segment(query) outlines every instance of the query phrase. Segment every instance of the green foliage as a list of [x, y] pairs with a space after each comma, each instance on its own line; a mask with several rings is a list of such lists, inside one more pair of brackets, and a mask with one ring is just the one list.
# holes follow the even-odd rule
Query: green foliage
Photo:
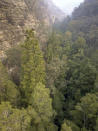
[[[3, 61], [3, 65], [0, 61], [0, 130], [3, 131], [67, 131], [98, 131], [98, 57], [98, 38], [98, 10], [97, 12], [98, 0], [85, 0], [83, 4], [76, 8], [71, 17], [67, 17], [64, 21], [56, 23], [53, 28], [53, 32], [50, 37], [43, 49], [44, 53], [44, 58], [39, 44], [32, 30], [27, 31], [27, 37], [24, 43], [19, 46], [14, 47], [10, 49], [6, 52], [6, 57]], [[39, 0], [36, 2], [34, 2], [34, 7], [39, 4]], [[37, 16], [39, 16], [38, 11], [33, 9], [35, 11]], [[27, 5], [31, 4], [30, 0], [27, 3]]]
[[45, 88], [45, 87], [42, 83], [38, 83], [36, 87], [34, 88], [34, 92], [32, 93], [32, 97], [33, 103], [32, 104], [33, 108], [34, 108], [41, 118], [42, 121], [49, 122], [51, 119], [53, 115], [52, 104], [52, 99], [50, 99], [49, 93], [50, 95], [49, 89]]
[[[83, 115], [79, 112], [77, 113], [72, 111], [75, 107], [75, 106], [80, 100], [80, 99], [88, 93], [96, 92], [97, 88], [97, 77], [96, 66], [91, 59], [86, 56], [86, 52], [88, 49], [86, 42], [86, 41], [82, 36], [76, 37], [78, 38], [74, 41], [72, 40], [72, 36], [71, 32], [67, 31], [64, 35], [63, 34], [62, 41], [60, 41], [61, 36], [58, 39], [59, 45], [56, 41], [57, 36], [53, 34], [52, 41], [48, 43], [47, 54], [49, 53], [49, 55], [47, 55], [52, 57], [50, 58], [48, 62], [46, 58], [47, 64], [47, 78], [48, 76], [47, 83], [48, 85], [46, 86], [50, 87], [51, 93], [52, 98], [53, 96], [53, 108], [56, 110], [57, 114], [55, 118], [55, 122], [59, 127], [64, 119], [65, 118], [71, 120], [72, 120], [72, 117], [76, 118], [76, 120], [73, 120], [71, 124], [69, 125], [72, 129], [73, 131], [85, 130], [89, 129], [83, 125], [81, 118]], [[60, 49], [62, 49], [58, 52], [54, 47], [59, 46], [57, 47]], [[96, 126], [92, 123], [90, 128]], [[95, 63], [96, 61], [96, 55], [95, 57]], [[58, 64], [57, 62], [56, 60], [58, 60]], [[91, 121], [90, 119], [89, 124]], [[55, 51], [52, 50], [55, 49]], [[59, 70], [60, 68], [60, 72]]]
[[38, 42], [34, 37], [34, 35], [32, 31], [29, 31], [27, 35], [27, 38], [25, 42], [22, 46], [23, 50], [22, 55], [22, 72], [21, 83], [21, 87], [24, 91], [23, 92], [25, 93], [26, 103], [31, 104], [32, 104], [33, 101], [29, 100], [31, 99], [32, 92], [33, 94], [34, 89], [39, 82], [43, 83], [44, 85], [45, 83], [45, 64], [44, 62], [42, 53], [39, 46]]
[[48, 41], [45, 53], [46, 65], [47, 81], [47, 86], [49, 87], [53, 86], [53, 84], [55, 80], [58, 76], [60, 72], [60, 67], [61, 69], [63, 64], [64, 64], [62, 53], [62, 46], [61, 46], [63, 42], [63, 34], [57, 32], [57, 33], [55, 32], [54, 31], [49, 39], [49, 41]]
[[86, 128], [86, 129], [93, 130], [96, 124], [95, 125], [96, 121], [96, 120], [98, 116], [97, 112], [98, 114], [98, 93], [95, 94], [88, 94], [85, 96], [81, 98], [81, 103], [78, 103], [75, 108], [76, 108], [75, 112], [76, 116], [72, 115], [74, 116], [74, 118], [78, 115], [80, 114], [80, 119], [78, 116], [78, 120], [75, 119], [78, 125], [79, 123], [80, 125], [79, 120], [81, 122], [82, 126]]
[[14, 82], [18, 87], [20, 83], [20, 79], [21, 65], [21, 52], [22, 48], [20, 46], [16, 46], [12, 48], [10, 48], [10, 49], [6, 51], [6, 56], [7, 56], [5, 60], [3, 60], [4, 65], [8, 68], [9, 71], [10, 69], [10, 73], [9, 74], [13, 82]]
[[61, 131], [72, 131], [71, 127], [69, 127], [65, 122], [62, 124]]
[[[64, 114], [63, 110], [64, 102], [65, 99], [63, 95], [58, 89], [54, 88], [55, 89], [52, 89], [53, 103], [53, 108], [55, 109], [56, 113], [56, 117], [55, 118], [56, 124], [59, 124], [57, 125], [61, 124], [64, 119]], [[59, 106], [58, 107], [58, 105], [59, 105]]]
[[80, 130], [83, 131], [89, 131], [84, 127]]
[[17, 87], [10, 79], [5, 68], [1, 62], [0, 63], [0, 102], [5, 101], [9, 101], [13, 104], [16, 105], [19, 99], [19, 93], [17, 89]]
[[16, 66], [21, 66], [21, 50], [22, 50], [20, 46], [16, 46], [12, 48], [10, 48], [10, 49], [6, 51], [7, 59], [6, 57], [5, 63], [8, 67], [9, 68]]
[[71, 127], [72, 131], [80, 131], [80, 129], [74, 122], [67, 120], [65, 121], [67, 125]]
[[98, 119], [97, 117], [96, 122], [95, 131], [97, 131], [98, 129]]
[[[52, 130], [56, 127], [55, 126], [52, 122], [53, 122], [52, 118], [53, 119], [54, 112], [52, 108], [52, 100], [50, 97], [50, 93], [49, 89], [45, 88], [45, 65], [42, 53], [39, 46], [38, 41], [35, 39], [32, 31], [29, 31], [27, 37], [27, 38], [25, 42], [22, 46], [23, 50], [22, 57], [22, 82], [21, 80], [22, 98], [21, 105], [23, 105], [25, 107], [31, 106], [31, 107], [32, 125], [32, 127], [31, 125], [32, 130], [38, 131], [40, 130], [45, 131], [47, 127], [52, 129], [50, 130]], [[50, 125], [49, 127], [49, 123], [51, 123]]]
[[10, 102], [2, 102], [0, 105], [0, 130], [5, 131], [9, 131], [7, 130], [14, 131], [29, 131], [30, 124], [31, 118], [27, 113], [27, 111], [23, 109], [21, 110], [12, 108], [12, 106], [8, 103]]
[[[47, 55], [46, 60], [47, 64], [46, 68], [47, 74], [47, 87], [50, 87], [51, 93], [52, 98], [53, 96], [53, 108], [56, 110], [57, 114], [55, 118], [55, 122], [59, 127], [61, 124], [65, 117], [66, 118], [71, 120], [72, 119], [72, 115], [71, 112], [75, 107], [75, 106], [80, 100], [80, 99], [88, 93], [95, 92], [97, 89], [95, 85], [95, 82], [97, 86], [97, 77], [96, 67], [94, 63], [93, 65], [91, 58], [88, 58], [86, 55], [86, 51], [88, 51], [88, 49], [86, 41], [83, 37], [83, 34], [81, 33], [75, 38], [77, 39], [73, 41], [73, 34], [69, 31], [68, 31], [62, 35], [62, 37], [57, 37], [61, 35], [61, 33], [53, 34], [49, 40], [46, 52]], [[73, 130], [80, 130], [81, 125], [81, 121], [80, 119], [82, 115], [79, 112], [77, 116], [78, 126], [77, 125], [73, 123]], [[96, 55], [95, 57], [95, 63], [96, 61]], [[74, 115], [75, 117], [75, 112]]]

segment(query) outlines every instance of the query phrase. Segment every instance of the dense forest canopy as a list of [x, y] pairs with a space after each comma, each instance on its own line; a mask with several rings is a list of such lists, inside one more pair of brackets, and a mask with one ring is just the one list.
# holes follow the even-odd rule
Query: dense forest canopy
[[71, 16], [69, 16], [62, 21], [63, 22], [58, 22], [53, 25], [53, 30], [43, 48], [41, 50], [39, 42], [36, 37], [34, 30], [26, 30], [26, 40], [18, 45], [11, 48], [6, 51], [6, 56], [0, 60], [0, 131], [98, 131], [98, 0], [85, 0], [79, 7], [75, 9]]

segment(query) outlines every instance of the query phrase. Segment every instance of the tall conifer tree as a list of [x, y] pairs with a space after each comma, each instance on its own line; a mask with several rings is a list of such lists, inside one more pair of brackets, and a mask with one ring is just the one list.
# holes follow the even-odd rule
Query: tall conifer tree
[[34, 36], [34, 34], [32, 30], [31, 30], [27, 32], [27, 38], [23, 45], [22, 44], [23, 49], [22, 58], [22, 71], [21, 86], [25, 93], [25, 95], [24, 93], [27, 103], [31, 104], [32, 102], [33, 101], [29, 99], [31, 99], [31, 95], [34, 90], [34, 89], [39, 82], [43, 83], [44, 85], [45, 83], [45, 64], [44, 62], [42, 53], [39, 46], [38, 42]]
[[[36, 131], [42, 130], [45, 131], [50, 122], [51, 124], [49, 127], [49, 129], [51, 125], [54, 129], [55, 127], [56, 126], [52, 124], [52, 120], [54, 112], [52, 108], [52, 99], [50, 98], [50, 94], [49, 89], [45, 88], [45, 64], [42, 53], [39, 46], [38, 42], [34, 36], [33, 32], [30, 30], [28, 33], [27, 38], [24, 44], [23, 45], [22, 62], [22, 75], [21, 86], [23, 93], [24, 96], [22, 96], [23, 99], [22, 104], [27, 107], [31, 106], [31, 110], [33, 111], [33, 110], [38, 114], [36, 115], [40, 117], [35, 119], [37, 119], [37, 123], [36, 123], [32, 121], [32, 127], [36, 128]], [[32, 120], [33, 118], [35, 116], [32, 116]], [[35, 130], [34, 128], [33, 130]]]

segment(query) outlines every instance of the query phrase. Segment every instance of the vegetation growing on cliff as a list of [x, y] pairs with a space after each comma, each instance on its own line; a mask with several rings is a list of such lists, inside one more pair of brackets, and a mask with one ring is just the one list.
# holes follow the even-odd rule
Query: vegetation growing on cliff
[[98, 28], [98, 9], [96, 8], [98, 4], [97, 0], [89, 1], [91, 0], [85, 0], [85, 2], [78, 7], [73, 13], [72, 18], [66, 18], [62, 23], [58, 23], [54, 25], [53, 31], [49, 38], [43, 51], [41, 50], [40, 45], [34, 34], [32, 30], [27, 31], [26, 39], [25, 42], [8, 50], [6, 53], [6, 58], [0, 61], [0, 130], [3, 131], [98, 131], [98, 57], [98, 40], [97, 36]]

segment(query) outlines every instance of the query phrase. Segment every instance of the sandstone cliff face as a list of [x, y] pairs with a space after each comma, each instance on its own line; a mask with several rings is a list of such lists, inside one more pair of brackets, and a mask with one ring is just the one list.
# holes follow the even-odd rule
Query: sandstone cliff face
[[0, 56], [2, 56], [4, 55], [4, 51], [12, 46], [13, 46], [19, 43], [24, 40], [25, 36], [24, 38], [26, 29], [31, 29], [32, 27], [35, 31], [37, 36], [40, 40], [42, 42], [46, 41], [47, 35], [51, 30], [51, 27], [55, 20], [61, 19], [65, 16], [64, 15], [60, 10], [55, 7], [51, 1], [52, 0], [0, 0]]

